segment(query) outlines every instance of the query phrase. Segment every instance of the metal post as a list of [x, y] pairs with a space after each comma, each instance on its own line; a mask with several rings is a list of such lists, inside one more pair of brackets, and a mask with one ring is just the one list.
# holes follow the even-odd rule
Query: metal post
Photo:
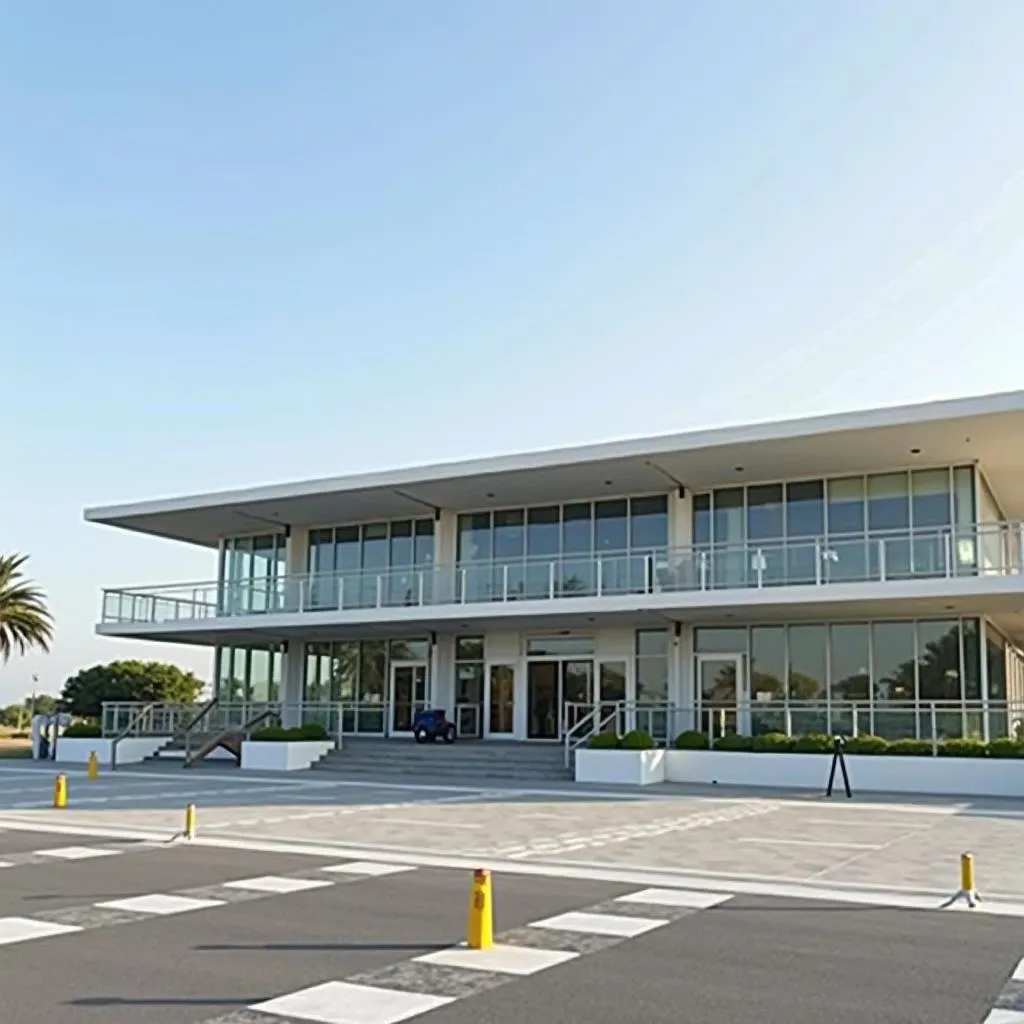
[[599, 597], [603, 595], [603, 559], [597, 559], [596, 586], [596, 595]]
[[644, 558], [644, 593], [653, 593], [653, 555], [646, 555]]
[[852, 736], [856, 738], [859, 734], [858, 727], [858, 707], [855, 702], [852, 707], [852, 721], [851, 726]]
[[424, 604], [425, 582], [425, 573], [421, 571], [418, 575], [418, 605], [422, 607]]
[[880, 539], [878, 542], [879, 558], [879, 577], [880, 581], [886, 581], [886, 554], [885, 541]]
[[932, 746], [932, 756], [938, 756], [937, 718], [935, 702], [933, 700], [930, 705], [931, 740]]
[[466, 594], [467, 572], [465, 568], [459, 570], [460, 576], [460, 603], [466, 603]]
[[756, 585], [759, 589], [763, 587], [764, 579], [765, 557], [764, 559], [763, 549], [757, 548], [755, 551], [755, 556], [754, 561], [755, 567]]
[[503, 602], [508, 602], [508, 584], [509, 576], [507, 563], [502, 565], [502, 598]]
[[952, 574], [952, 539], [951, 534], [947, 531], [943, 531], [943, 546], [944, 574], [948, 579]]
[[381, 575], [377, 575], [376, 580], [376, 608], [381, 608], [383, 601], [383, 578]]
[[707, 553], [702, 550], [699, 554], [699, 572], [700, 590], [703, 591], [707, 589], [707, 578], [708, 574]]
[[823, 581], [822, 562], [823, 564], [823, 553], [822, 544], [820, 538], [816, 538], [814, 542], [815, 578], [815, 584], [820, 586]]
[[556, 571], [555, 562], [551, 561], [549, 565], [548, 598], [553, 600], [555, 595], [555, 583]]

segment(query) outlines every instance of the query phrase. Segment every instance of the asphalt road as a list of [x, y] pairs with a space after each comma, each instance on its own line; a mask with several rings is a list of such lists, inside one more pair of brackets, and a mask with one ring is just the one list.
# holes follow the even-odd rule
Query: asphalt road
[[[421, 1018], [428, 1024], [515, 1024], [528, 1019], [607, 1024], [637, 1021], [701, 1024], [792, 1024], [796, 1022], [969, 1024], [983, 1020], [1024, 952], [1020, 918], [944, 912], [886, 909], [723, 894], [712, 906], [669, 906], [664, 891], [628, 902], [638, 887], [546, 877], [497, 876], [494, 883], [498, 942], [525, 957], [547, 957], [553, 964], [528, 976], [511, 974], [504, 959], [470, 967], [416, 961], [427, 954], [446, 959], [464, 936], [470, 882], [465, 872], [416, 868], [376, 877], [358, 864], [355, 871], [324, 871], [344, 861], [210, 848], [103, 842], [40, 834], [0, 832], [0, 884], [0, 1019], [5, 1024], [203, 1024], [212, 1020], [276, 1024], [288, 1008], [311, 1006], [310, 997], [280, 1003], [281, 997], [333, 982], [327, 1001], [339, 1024], [381, 1024], [352, 994], [384, 990], [437, 1005]], [[193, 902], [176, 914], [155, 914], [157, 905], [120, 902], [157, 892]], [[28, 919], [35, 928], [80, 929], [21, 942], [9, 938]], [[585, 911], [572, 927], [537, 928], [538, 920]], [[600, 935], [610, 919], [641, 935]]]

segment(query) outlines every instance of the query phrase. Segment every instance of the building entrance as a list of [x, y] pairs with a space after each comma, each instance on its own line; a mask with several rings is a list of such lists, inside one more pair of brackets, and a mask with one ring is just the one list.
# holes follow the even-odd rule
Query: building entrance
[[527, 664], [527, 739], [560, 740], [564, 729], [571, 729], [575, 723], [566, 719], [566, 705], [589, 705], [593, 702], [594, 661], [589, 659], [554, 659], [550, 660], [530, 660]]
[[715, 737], [734, 733], [749, 734], [749, 697], [744, 669], [744, 658], [740, 655], [716, 655], [698, 655], [697, 664], [700, 700], [700, 728], [706, 734], [713, 728]]
[[427, 689], [428, 667], [425, 662], [407, 662], [393, 661], [390, 668], [390, 704], [391, 716], [389, 731], [391, 735], [411, 734], [416, 714], [427, 707]]

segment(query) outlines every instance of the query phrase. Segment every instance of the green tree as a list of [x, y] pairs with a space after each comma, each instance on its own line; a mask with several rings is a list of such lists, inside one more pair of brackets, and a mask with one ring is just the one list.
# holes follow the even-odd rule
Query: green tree
[[133, 661], [117, 661], [84, 669], [66, 681], [61, 696], [61, 705], [72, 714], [85, 717], [99, 717], [104, 702], [167, 702], [188, 704], [196, 701], [204, 685], [195, 675], [171, 663]]
[[0, 556], [0, 663], [6, 663], [16, 648], [20, 655], [32, 648], [49, 651], [53, 633], [53, 620], [46, 604], [45, 596], [32, 580], [25, 577], [22, 568], [28, 557], [23, 555]]

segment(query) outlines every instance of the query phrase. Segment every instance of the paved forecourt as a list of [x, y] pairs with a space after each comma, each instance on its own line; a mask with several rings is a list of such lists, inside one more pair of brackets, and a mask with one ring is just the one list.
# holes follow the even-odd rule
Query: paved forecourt
[[471, 878], [466, 871], [402, 867], [379, 862], [218, 849], [198, 845], [84, 839], [70, 846], [65, 835], [30, 834], [38, 857], [26, 859], [26, 833], [0, 833], [0, 858], [11, 865], [0, 872], [0, 980], [4, 993], [4, 1021], [13, 1024], [351, 1024], [384, 1024], [422, 1017], [427, 1024], [515, 1024], [524, 1019], [573, 1019], [605, 1024], [627, 1020], [714, 1022], [755, 1019], [766, 1024], [807, 1020], [954, 1023], [982, 1020], [997, 1000], [1012, 1006], [1019, 984], [1011, 980], [1024, 951], [1018, 919], [996, 915], [946, 914], [549, 877], [495, 876], [495, 949], [475, 954], [462, 946]]
[[665, 789], [611, 792], [566, 785], [528, 788], [433, 785], [428, 781], [348, 781], [313, 772], [251, 777], [227, 768], [190, 772], [171, 769], [106, 772], [90, 783], [81, 771], [70, 772], [69, 808], [52, 810], [53, 768], [0, 769], [0, 825], [138, 830], [168, 837], [180, 828], [186, 803], [198, 804], [201, 837], [351, 847], [409, 856], [469, 857], [541, 867], [583, 865], [791, 883], [827, 888], [841, 886], [951, 892], [956, 888], [960, 853], [975, 853], [980, 888], [990, 896], [1024, 902], [1024, 877], [1019, 870], [1019, 851], [1024, 843], [1024, 802], [892, 798], [825, 799], [819, 794], [769, 794], [759, 791]]

